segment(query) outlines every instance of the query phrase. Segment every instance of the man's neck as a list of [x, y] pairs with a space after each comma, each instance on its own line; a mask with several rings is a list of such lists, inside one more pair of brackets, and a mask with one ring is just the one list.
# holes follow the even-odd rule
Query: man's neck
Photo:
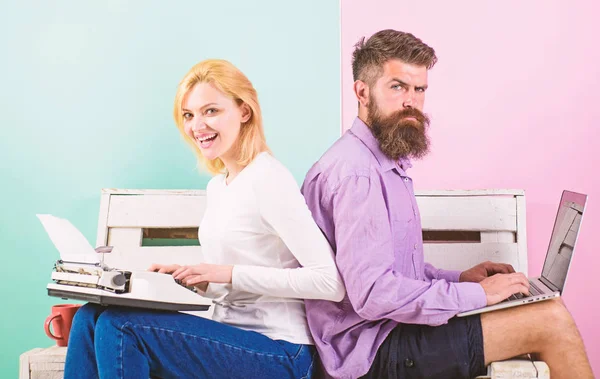
[[359, 108], [358, 117], [366, 126], [370, 128], [371, 127], [367, 121], [368, 119], [368, 111], [364, 108], [360, 107], [362, 108]]

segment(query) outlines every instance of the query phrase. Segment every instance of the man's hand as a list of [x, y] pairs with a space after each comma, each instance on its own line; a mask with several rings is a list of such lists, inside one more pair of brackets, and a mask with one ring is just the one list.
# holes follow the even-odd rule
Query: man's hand
[[508, 264], [497, 263], [489, 261], [486, 261], [471, 268], [461, 273], [459, 279], [460, 282], [474, 282], [478, 283], [485, 279], [485, 278], [490, 277], [496, 274], [503, 274], [516, 273], [512, 265]]
[[528, 280], [523, 273], [512, 273], [510, 274], [497, 274], [486, 278], [481, 281], [480, 284], [483, 288], [486, 295], [487, 305], [494, 305], [517, 293], [529, 294], [529, 289], [530, 285]]

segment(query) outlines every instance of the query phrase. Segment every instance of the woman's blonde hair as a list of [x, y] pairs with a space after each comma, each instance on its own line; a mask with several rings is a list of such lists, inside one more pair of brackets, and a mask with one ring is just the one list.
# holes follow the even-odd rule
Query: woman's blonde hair
[[225, 172], [225, 166], [221, 159], [217, 158], [212, 160], [205, 159], [196, 145], [194, 140], [187, 135], [184, 130], [184, 121], [182, 109], [184, 98], [197, 83], [208, 83], [235, 101], [238, 105], [247, 104], [251, 110], [251, 116], [241, 127], [237, 142], [232, 148], [237, 149], [238, 154], [237, 163], [246, 167], [260, 152], [269, 151], [264, 134], [261, 112], [256, 91], [252, 84], [244, 74], [232, 64], [225, 60], [210, 59], [201, 62], [192, 67], [179, 84], [175, 98], [173, 115], [177, 126], [186, 142], [192, 146], [197, 156], [199, 163], [203, 164], [213, 175]]

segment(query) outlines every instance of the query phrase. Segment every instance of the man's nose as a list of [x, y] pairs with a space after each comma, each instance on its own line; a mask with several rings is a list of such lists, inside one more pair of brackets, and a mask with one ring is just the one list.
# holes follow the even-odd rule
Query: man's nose
[[412, 91], [410, 91], [407, 95], [402, 104], [404, 108], [413, 108], [414, 106], [414, 92]]

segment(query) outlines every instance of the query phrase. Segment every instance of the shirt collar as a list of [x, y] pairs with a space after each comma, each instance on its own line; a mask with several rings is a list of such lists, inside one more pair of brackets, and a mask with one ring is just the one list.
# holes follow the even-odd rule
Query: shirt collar
[[383, 153], [380, 148], [377, 140], [373, 135], [371, 130], [360, 118], [356, 117], [350, 130], [349, 131], [357, 137], [373, 154], [384, 172], [397, 168], [401, 175], [406, 175], [406, 170], [412, 167], [411, 161], [407, 158], [402, 157], [397, 161], [392, 160]]

